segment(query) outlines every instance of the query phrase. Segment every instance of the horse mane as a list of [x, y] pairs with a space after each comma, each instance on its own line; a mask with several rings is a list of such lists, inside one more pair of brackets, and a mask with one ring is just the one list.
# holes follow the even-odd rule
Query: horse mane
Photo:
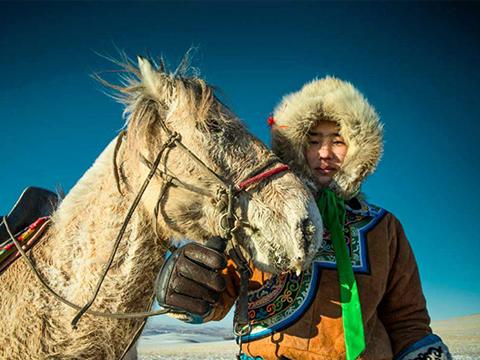
[[[108, 81], [97, 72], [91, 76], [107, 89], [106, 94], [124, 106], [123, 116], [125, 120], [124, 128], [129, 126], [129, 133], [133, 131], [145, 134], [145, 132], [157, 119], [158, 114], [167, 113], [180, 113], [186, 116], [194, 114], [198, 124], [203, 124], [206, 131], [213, 127], [217, 130], [238, 127], [227, 105], [216, 96], [218, 90], [201, 79], [199, 70], [191, 65], [193, 48], [186, 52], [181, 61], [174, 71], [169, 71], [163, 57], [157, 61], [151, 57], [147, 58], [139, 57], [137, 63], [124, 52], [120, 52], [120, 59], [107, 56], [102, 56], [116, 65], [120, 69], [107, 71], [121, 74], [117, 77], [119, 84]], [[214, 124], [212, 118], [216, 119]]]

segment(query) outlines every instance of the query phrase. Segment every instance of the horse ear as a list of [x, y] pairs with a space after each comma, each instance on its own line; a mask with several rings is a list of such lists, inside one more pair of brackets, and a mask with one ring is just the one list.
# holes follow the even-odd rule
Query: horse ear
[[153, 94], [157, 94], [161, 84], [160, 83], [161, 78], [159, 73], [153, 68], [151, 64], [148, 60], [139, 56], [137, 57], [139, 69], [141, 74], [142, 80], [143, 85], [146, 87], [147, 91]]

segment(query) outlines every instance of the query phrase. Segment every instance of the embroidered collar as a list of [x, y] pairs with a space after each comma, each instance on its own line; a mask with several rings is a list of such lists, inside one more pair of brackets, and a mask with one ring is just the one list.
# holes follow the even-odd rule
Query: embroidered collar
[[345, 202], [345, 207], [347, 211], [355, 215], [363, 216], [368, 217], [374, 217], [377, 215], [378, 211], [375, 210], [375, 208], [365, 201], [363, 198], [356, 197], [351, 200], [347, 202]]

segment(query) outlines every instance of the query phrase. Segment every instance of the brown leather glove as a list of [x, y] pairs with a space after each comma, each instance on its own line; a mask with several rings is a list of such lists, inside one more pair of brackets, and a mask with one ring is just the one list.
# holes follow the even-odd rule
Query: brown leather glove
[[[213, 238], [206, 243], [212, 246], [210, 247], [194, 243], [190, 243], [174, 251], [170, 257], [166, 260], [157, 278], [156, 287], [157, 300], [160, 306], [171, 309], [176, 312], [186, 312], [199, 315], [205, 315], [209, 313], [213, 306], [218, 300], [220, 295], [225, 289], [226, 284], [220, 272], [223, 269], [227, 266], [227, 262], [226, 258], [223, 254], [224, 240], [220, 238]], [[211, 249], [213, 247], [219, 250]]]

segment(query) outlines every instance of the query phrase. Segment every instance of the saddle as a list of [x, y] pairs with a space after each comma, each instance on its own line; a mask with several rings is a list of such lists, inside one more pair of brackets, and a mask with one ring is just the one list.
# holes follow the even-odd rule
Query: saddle
[[[44, 189], [36, 187], [27, 187], [20, 196], [12, 209], [6, 217], [10, 231], [17, 237], [31, 228], [28, 235], [31, 235], [34, 229], [38, 227], [44, 223], [46, 218], [50, 216], [57, 207], [59, 203], [59, 196], [54, 192]], [[2, 222], [3, 216], [0, 216], [0, 274], [19, 256], [12, 248], [11, 240], [4, 223]], [[25, 244], [25, 248], [29, 248], [35, 244], [31, 241], [29, 244]], [[33, 224], [36, 226], [31, 226]]]
[[[38, 218], [50, 216], [56, 208], [59, 202], [59, 198], [57, 194], [51, 191], [37, 187], [27, 187], [23, 192], [10, 212], [7, 216], [7, 221], [10, 229], [13, 234], [17, 234], [17, 233], [36, 221]], [[0, 245], [10, 238], [4, 224], [0, 221]]]

